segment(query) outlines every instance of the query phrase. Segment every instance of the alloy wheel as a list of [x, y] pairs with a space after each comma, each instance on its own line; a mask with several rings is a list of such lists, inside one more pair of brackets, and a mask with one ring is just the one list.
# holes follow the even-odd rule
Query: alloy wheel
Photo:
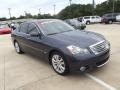
[[55, 71], [61, 74], [65, 72], [66, 66], [65, 68], [65, 63], [63, 59], [60, 55], [53, 55], [52, 60], [52, 64]]
[[17, 53], [20, 53], [20, 48], [17, 42], [15, 42], [15, 49]]

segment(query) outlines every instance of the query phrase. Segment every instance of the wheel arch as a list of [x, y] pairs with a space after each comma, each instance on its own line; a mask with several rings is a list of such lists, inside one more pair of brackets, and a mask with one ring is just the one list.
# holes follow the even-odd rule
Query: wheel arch
[[52, 49], [52, 51], [51, 49], [48, 55], [49, 64], [51, 64], [51, 60], [50, 59], [53, 52], [58, 52], [62, 54], [64, 56], [63, 52], [60, 50], [56, 49]]
[[13, 41], [14, 46], [16, 41], [17, 43], [17, 40], [13, 40]]

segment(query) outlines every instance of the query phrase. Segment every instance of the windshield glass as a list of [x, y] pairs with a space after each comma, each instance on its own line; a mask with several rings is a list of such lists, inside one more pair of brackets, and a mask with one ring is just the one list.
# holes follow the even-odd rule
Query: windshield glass
[[2, 24], [1, 23], [0, 28], [8, 28], [8, 25], [4, 24]]
[[79, 24], [80, 22], [74, 19], [70, 21], [72, 22], [71, 23]]
[[61, 33], [64, 32], [73, 31], [74, 29], [74, 28], [66, 23], [62, 22], [64, 21], [54, 20], [56, 21], [50, 21], [44, 22], [38, 25], [43, 29], [43, 32], [48, 35]]

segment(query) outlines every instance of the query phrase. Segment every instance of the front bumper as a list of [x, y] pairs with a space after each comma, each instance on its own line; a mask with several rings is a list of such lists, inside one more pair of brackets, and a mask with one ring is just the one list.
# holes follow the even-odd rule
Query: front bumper
[[99, 55], [93, 55], [93, 54], [82, 56], [75, 56], [67, 58], [67, 59], [69, 66], [70, 71], [76, 71], [80, 70], [81, 67], [86, 67], [86, 69], [87, 71], [92, 70], [95, 68], [100, 67], [101, 67], [107, 63], [110, 56], [110, 50], [107, 50], [107, 51]]

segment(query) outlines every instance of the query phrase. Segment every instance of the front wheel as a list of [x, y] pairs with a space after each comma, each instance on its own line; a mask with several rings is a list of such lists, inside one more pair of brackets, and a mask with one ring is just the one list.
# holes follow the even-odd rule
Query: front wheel
[[14, 44], [15, 49], [17, 53], [22, 54], [24, 52], [22, 52], [20, 47], [17, 41], [15, 41]]
[[112, 24], [114, 22], [111, 20], [109, 20], [109, 24]]
[[63, 55], [62, 54], [58, 52], [54, 52], [53, 54], [52, 52], [51, 59], [51, 63], [53, 68], [55, 72], [61, 75], [65, 75], [69, 73], [69, 69], [67, 64], [65, 60]]
[[90, 21], [87, 21], [86, 24], [89, 25], [90, 23]]

